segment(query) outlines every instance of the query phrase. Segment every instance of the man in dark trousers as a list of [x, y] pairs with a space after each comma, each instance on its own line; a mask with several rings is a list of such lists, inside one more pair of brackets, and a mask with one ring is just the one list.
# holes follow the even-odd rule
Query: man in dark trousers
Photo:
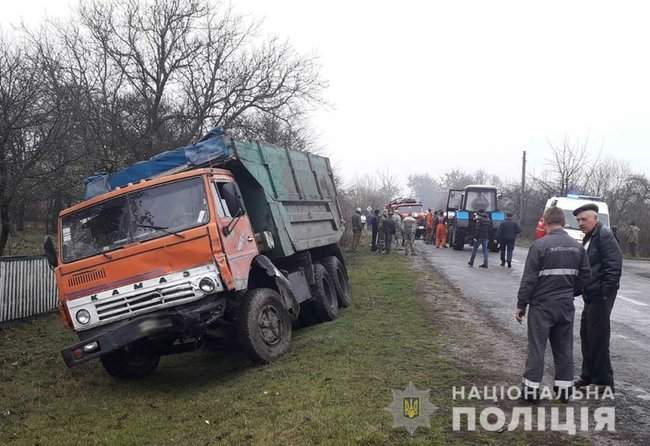
[[484, 214], [484, 209], [482, 209], [477, 213], [474, 228], [474, 236], [472, 253], [468, 265], [473, 268], [475, 258], [479, 247], [482, 246], [483, 258], [483, 263], [479, 266], [482, 268], [488, 268], [488, 244], [491, 222], [488, 216]]
[[577, 209], [572, 213], [576, 216], [579, 227], [585, 235], [583, 244], [588, 256], [592, 273], [591, 279], [585, 284], [582, 295], [585, 304], [581, 317], [580, 333], [583, 361], [581, 376], [576, 383], [576, 387], [583, 387], [593, 384], [604, 390], [607, 386], [614, 392], [614, 381], [609, 352], [610, 330], [610, 317], [619, 286], [622, 270], [622, 252], [612, 232], [598, 221], [598, 206], [594, 204], [587, 204]]
[[500, 246], [500, 252], [501, 266], [504, 267], [507, 260], [508, 268], [512, 268], [512, 258], [515, 245], [516, 236], [521, 233], [521, 229], [518, 223], [512, 220], [512, 213], [507, 212], [505, 221], [500, 224], [497, 235]]
[[359, 245], [361, 235], [363, 227], [361, 221], [361, 209], [357, 208], [352, 216], [351, 220], [352, 224], [352, 242], [351, 251], [355, 253]]
[[539, 390], [544, 370], [544, 358], [547, 341], [550, 341], [555, 367], [554, 391], [561, 400], [566, 402], [570, 397], [573, 386], [574, 369], [573, 348], [574, 298], [580, 291], [590, 276], [589, 262], [586, 253], [579, 242], [575, 241], [563, 228], [565, 224], [565, 217], [563, 211], [555, 206], [545, 210], [544, 217], [546, 236], [534, 242], [529, 250], [519, 290], [515, 315], [516, 320], [522, 323], [528, 307], [528, 354], [525, 372], [523, 376], [523, 396], [528, 401], [537, 402], [539, 398]]
[[374, 252], [377, 250], [377, 243], [379, 224], [379, 210], [375, 209], [372, 215], [369, 216], [367, 220], [368, 226], [371, 232], [371, 251]]
[[390, 210], [383, 220], [384, 252], [386, 254], [390, 254], [393, 237], [396, 231], [396, 226], [395, 222], [393, 218], [393, 212]]

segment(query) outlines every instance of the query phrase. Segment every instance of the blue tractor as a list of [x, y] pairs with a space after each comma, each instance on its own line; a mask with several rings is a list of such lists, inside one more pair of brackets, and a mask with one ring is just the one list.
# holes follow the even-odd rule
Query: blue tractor
[[496, 252], [499, 248], [496, 237], [499, 225], [505, 220], [505, 212], [498, 210], [498, 196], [496, 187], [488, 185], [469, 185], [462, 189], [453, 189], [449, 191], [447, 206], [448, 232], [448, 243], [456, 250], [463, 250], [465, 244], [472, 244], [475, 232], [476, 216], [480, 212], [489, 217], [491, 222], [490, 236], [488, 244], [489, 251]]

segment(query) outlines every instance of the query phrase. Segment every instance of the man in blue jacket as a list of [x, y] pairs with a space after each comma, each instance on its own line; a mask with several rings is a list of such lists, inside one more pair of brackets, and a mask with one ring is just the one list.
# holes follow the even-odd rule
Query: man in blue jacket
[[481, 209], [476, 215], [473, 238], [473, 247], [471, 256], [468, 265], [473, 268], [475, 258], [480, 245], [482, 247], [483, 257], [483, 263], [478, 267], [483, 268], [488, 268], [488, 241], [490, 237], [491, 222], [489, 217], [485, 214], [485, 210]]
[[500, 224], [497, 234], [497, 239], [500, 245], [500, 250], [501, 266], [504, 267], [507, 260], [508, 268], [512, 268], [512, 260], [516, 237], [521, 233], [521, 229], [518, 223], [512, 220], [512, 213], [507, 212], [505, 221]]

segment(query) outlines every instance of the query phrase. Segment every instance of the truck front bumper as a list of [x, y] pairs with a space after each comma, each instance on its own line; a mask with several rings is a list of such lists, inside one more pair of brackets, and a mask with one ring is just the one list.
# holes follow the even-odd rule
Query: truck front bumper
[[152, 337], [163, 336], [171, 338], [185, 336], [201, 336], [206, 326], [223, 316], [226, 306], [225, 297], [217, 299], [211, 299], [207, 302], [202, 301], [165, 311], [145, 315], [111, 325], [100, 327], [96, 330], [80, 333], [81, 342], [65, 348], [61, 352], [67, 367], [73, 367], [79, 364], [102, 356], [141, 339]]

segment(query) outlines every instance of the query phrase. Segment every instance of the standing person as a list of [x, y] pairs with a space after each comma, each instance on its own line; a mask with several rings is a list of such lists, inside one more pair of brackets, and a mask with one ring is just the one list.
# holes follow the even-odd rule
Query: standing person
[[554, 391], [565, 403], [572, 393], [574, 368], [573, 350], [574, 296], [578, 295], [582, 287], [590, 277], [589, 264], [585, 249], [564, 230], [565, 218], [563, 211], [556, 207], [551, 207], [544, 212], [544, 223], [546, 236], [534, 242], [529, 250], [518, 294], [515, 317], [518, 322], [522, 323], [528, 307], [528, 354], [523, 378], [524, 398], [532, 402], [537, 402], [539, 398], [539, 390], [544, 371], [544, 359], [547, 341], [550, 341], [555, 367]]
[[433, 214], [431, 209], [428, 209], [428, 210], [425, 216], [425, 243], [428, 244], [432, 244], [433, 242]]
[[387, 218], [387, 212], [384, 210], [382, 214], [378, 218], [378, 248], [377, 253], [381, 255], [384, 251], [385, 247], [384, 243], [385, 239], [384, 232], [384, 224]]
[[497, 239], [500, 245], [500, 252], [501, 266], [504, 267], [507, 260], [508, 268], [512, 268], [512, 260], [516, 237], [521, 233], [521, 229], [518, 223], [512, 220], [513, 214], [509, 212], [507, 212], [505, 221], [500, 224], [497, 234]]
[[485, 212], [482, 208], [476, 215], [474, 227], [474, 235], [472, 252], [471, 257], [468, 263], [469, 267], [473, 267], [475, 259], [479, 246], [482, 246], [483, 262], [479, 267], [484, 268], [488, 268], [488, 242], [491, 225], [491, 222], [488, 216], [483, 212]]
[[587, 204], [576, 209], [573, 213], [577, 218], [578, 225], [584, 234], [583, 244], [589, 259], [592, 274], [590, 280], [585, 284], [582, 295], [585, 303], [581, 317], [580, 334], [583, 360], [581, 376], [575, 387], [584, 387], [592, 384], [601, 388], [608, 387], [614, 392], [614, 381], [609, 351], [610, 333], [610, 317], [619, 287], [622, 270], [622, 255], [621, 250], [611, 231], [598, 221], [598, 206], [594, 204]]
[[357, 208], [354, 213], [352, 217], [352, 231], [353, 233], [352, 238], [352, 242], [351, 251], [355, 253], [358, 247], [363, 227], [361, 220], [361, 208]]
[[370, 214], [367, 220], [368, 227], [371, 232], [371, 251], [374, 252], [377, 250], [378, 226], [379, 228], [379, 210], [374, 210], [374, 212]]
[[436, 227], [436, 248], [440, 248], [442, 247], [447, 248], [447, 226], [446, 221], [443, 210], [439, 211], [435, 221]]
[[629, 225], [628, 229], [626, 233], [626, 242], [627, 242], [630, 254], [634, 257], [638, 257], [638, 247], [639, 241], [640, 229], [633, 220]]
[[395, 222], [393, 218], [393, 212], [389, 210], [388, 214], [384, 220], [383, 226], [384, 234], [384, 244], [385, 254], [390, 254], [393, 237], [396, 231], [396, 227]]
[[414, 256], [416, 255], [414, 247], [415, 235], [417, 228], [417, 221], [412, 212], [403, 219], [403, 234], [405, 250], [405, 255], [408, 256], [410, 252]]
[[395, 237], [395, 248], [397, 249], [400, 247], [400, 243], [403, 242], [403, 236], [402, 219], [401, 215], [397, 212], [394, 212], [392, 217], [395, 224], [395, 230], [396, 228]]

